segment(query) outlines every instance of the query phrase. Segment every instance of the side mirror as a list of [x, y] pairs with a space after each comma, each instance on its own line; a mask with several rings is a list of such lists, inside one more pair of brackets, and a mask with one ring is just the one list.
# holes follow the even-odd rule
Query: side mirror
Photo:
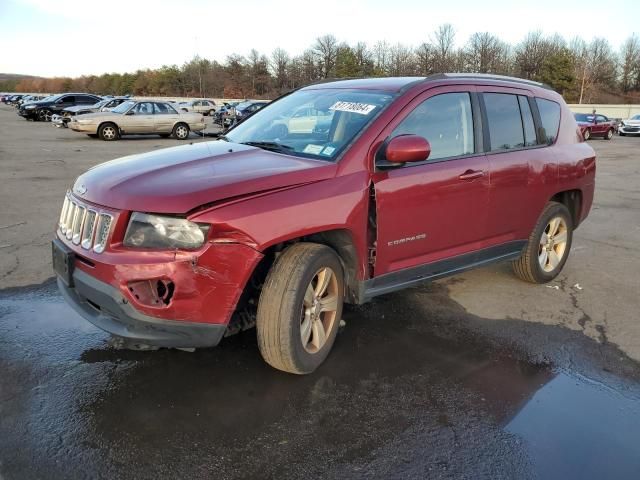
[[128, 115], [133, 115], [136, 113], [132, 110], [130, 110], [125, 114]]
[[389, 141], [384, 151], [384, 157], [388, 162], [402, 164], [400, 163], [419, 162], [426, 160], [429, 156], [431, 152], [431, 148], [429, 142], [424, 138], [418, 135], [408, 134], [395, 137]]

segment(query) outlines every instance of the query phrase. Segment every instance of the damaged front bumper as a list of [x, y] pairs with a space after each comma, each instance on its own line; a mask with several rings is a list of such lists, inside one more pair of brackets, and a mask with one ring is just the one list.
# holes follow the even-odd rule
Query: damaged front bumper
[[158, 252], [142, 252], [126, 249], [107, 251], [99, 254], [83, 251], [58, 235], [54, 243], [54, 265], [60, 261], [55, 258], [62, 249], [67, 257], [70, 271], [63, 277], [58, 269], [58, 286], [64, 297], [77, 312], [94, 325], [114, 335], [131, 341], [159, 347], [184, 348], [198, 348], [215, 346], [221, 340], [247, 282], [262, 257], [261, 253], [246, 245], [237, 243], [210, 243], [197, 252], [172, 251]]

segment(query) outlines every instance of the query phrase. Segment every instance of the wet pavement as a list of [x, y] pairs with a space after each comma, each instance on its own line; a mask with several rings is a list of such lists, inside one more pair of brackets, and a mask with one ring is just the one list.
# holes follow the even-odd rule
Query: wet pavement
[[188, 352], [170, 350], [135, 352], [110, 348], [107, 335], [78, 317], [60, 298], [53, 283], [0, 291], [0, 479], [148, 478], [519, 478], [640, 479], [640, 367], [604, 337], [599, 341], [564, 327], [513, 319], [490, 320], [471, 315], [448, 296], [455, 279], [383, 297], [362, 307], [348, 309], [344, 316], [346, 323], [327, 362], [313, 375], [301, 377], [275, 371], [261, 361], [253, 330], [225, 340], [218, 348]]

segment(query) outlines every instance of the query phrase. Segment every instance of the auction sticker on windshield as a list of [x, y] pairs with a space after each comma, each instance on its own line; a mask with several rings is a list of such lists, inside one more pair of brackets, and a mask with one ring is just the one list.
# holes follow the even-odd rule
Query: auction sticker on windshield
[[324, 146], [320, 145], [309, 144], [304, 148], [303, 153], [316, 154], [314, 155], [320, 154]]
[[354, 102], [338, 101], [328, 109], [331, 110], [349, 112], [367, 115], [375, 109], [376, 105], [367, 104]]

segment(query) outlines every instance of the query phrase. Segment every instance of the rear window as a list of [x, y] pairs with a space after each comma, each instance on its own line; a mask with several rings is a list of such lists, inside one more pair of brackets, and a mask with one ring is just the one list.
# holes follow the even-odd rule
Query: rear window
[[515, 149], [524, 147], [525, 143], [519, 103], [516, 95], [497, 93], [483, 93], [487, 116], [490, 137], [491, 151]]
[[536, 98], [536, 101], [540, 115], [542, 126], [544, 130], [545, 143], [549, 145], [554, 143], [558, 133], [560, 121], [560, 105], [556, 102], [539, 98]]

